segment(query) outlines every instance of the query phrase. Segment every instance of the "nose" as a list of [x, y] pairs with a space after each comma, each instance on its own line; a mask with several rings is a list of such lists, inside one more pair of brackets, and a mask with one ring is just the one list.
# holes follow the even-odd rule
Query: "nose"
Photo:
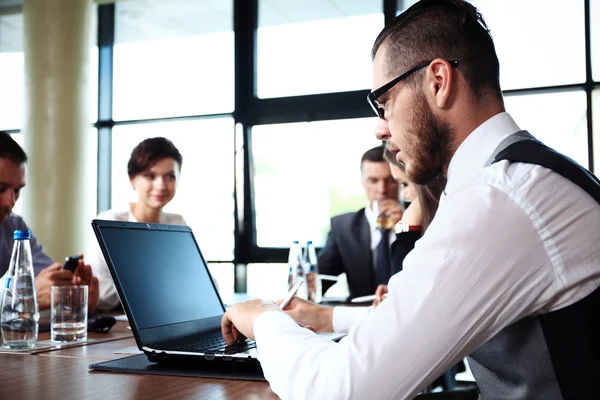
[[388, 140], [391, 136], [388, 125], [388, 123], [385, 119], [378, 118], [378, 119], [375, 130], [375, 135], [377, 139], [382, 140]]
[[158, 177], [154, 180], [154, 184], [157, 189], [161, 190], [165, 188], [165, 182], [163, 178], [164, 177]]
[[387, 184], [385, 180], [382, 179], [378, 181], [376, 187], [377, 193], [380, 195], [385, 195], [385, 194], [387, 191]]

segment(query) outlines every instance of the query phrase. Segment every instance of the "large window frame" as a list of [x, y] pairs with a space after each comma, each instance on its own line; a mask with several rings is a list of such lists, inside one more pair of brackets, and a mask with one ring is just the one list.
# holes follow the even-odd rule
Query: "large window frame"
[[[212, 264], [223, 264], [223, 268], [233, 265], [235, 292], [246, 292], [247, 264], [264, 263], [284, 263], [287, 258], [287, 249], [258, 247], [256, 243], [256, 228], [254, 215], [253, 171], [252, 148], [252, 127], [256, 125], [371, 117], [373, 113], [365, 100], [368, 90], [261, 99], [257, 97], [256, 88], [256, 40], [258, 25], [258, 0], [233, 0], [235, 83], [235, 107], [232, 113], [204, 115], [192, 115], [170, 118], [118, 121], [114, 121], [112, 111], [113, 87], [113, 55], [115, 31], [115, 5], [111, 3], [98, 4], [98, 46], [99, 50], [98, 91], [98, 121], [94, 124], [98, 131], [98, 212], [110, 208], [111, 190], [111, 152], [113, 127], [122, 124], [132, 124], [155, 121], [233, 117], [235, 122], [234, 156], [235, 236], [234, 260], [207, 260]], [[594, 90], [600, 89], [600, 81], [594, 81], [592, 73], [591, 22], [590, 0], [584, 0], [585, 20], [585, 58], [586, 78], [584, 83], [578, 84], [507, 90], [503, 92], [505, 96], [539, 93], [555, 93], [567, 90], [583, 90], [586, 96], [587, 135], [589, 169], [595, 171], [592, 97]], [[396, 17], [397, 10], [403, 8], [404, 0], [382, 0], [385, 23]], [[19, 133], [22, 127], [14, 127], [8, 133]]]
[[[233, 0], [235, 83], [235, 107], [233, 113], [214, 115], [194, 115], [171, 118], [160, 118], [155, 121], [196, 118], [233, 117], [236, 127], [234, 146], [231, 150], [235, 154], [234, 183], [235, 209], [235, 247], [233, 260], [208, 260], [212, 263], [234, 263], [234, 284], [236, 292], [246, 292], [247, 263], [284, 263], [287, 258], [287, 248], [257, 247], [254, 210], [252, 143], [252, 129], [254, 125], [371, 117], [373, 113], [365, 100], [369, 90], [307, 95], [279, 98], [258, 98], [256, 89], [257, 63], [256, 57], [258, 20], [258, 0]], [[99, 118], [97, 123], [99, 143], [98, 164], [98, 211], [110, 208], [111, 147], [112, 129], [116, 124], [127, 124], [151, 121], [147, 120], [115, 122], [112, 118], [112, 63], [115, 23], [115, 4], [101, 4], [98, 11], [99, 79]], [[590, 170], [594, 171], [592, 97], [593, 88], [600, 88], [600, 82], [594, 82], [592, 76], [590, 0], [585, 0], [585, 19], [586, 79], [583, 84], [553, 86], [540, 88], [517, 89], [504, 91], [505, 96], [539, 93], [552, 93], [568, 90], [584, 90], [586, 94], [587, 109], [588, 153]], [[395, 17], [398, 9], [403, 9], [403, 0], [382, 0], [385, 23]]]

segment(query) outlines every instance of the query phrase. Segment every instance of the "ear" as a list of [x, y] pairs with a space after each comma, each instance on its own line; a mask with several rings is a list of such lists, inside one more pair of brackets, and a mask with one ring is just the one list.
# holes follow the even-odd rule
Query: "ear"
[[427, 71], [427, 76], [428, 80], [427, 82], [428, 88], [436, 104], [440, 108], [445, 108], [447, 104], [453, 85], [453, 69], [451, 65], [447, 60], [438, 58], [431, 63]]

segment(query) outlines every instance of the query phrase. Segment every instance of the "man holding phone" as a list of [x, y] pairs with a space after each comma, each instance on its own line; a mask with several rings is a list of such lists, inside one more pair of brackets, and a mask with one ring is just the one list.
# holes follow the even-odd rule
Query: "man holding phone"
[[[8, 269], [13, 245], [13, 230], [29, 230], [25, 222], [19, 215], [11, 212], [25, 184], [25, 169], [27, 157], [22, 148], [6, 132], [0, 132], [0, 277], [4, 275]], [[91, 313], [95, 309], [98, 298], [98, 279], [94, 277], [90, 266], [84, 264], [82, 255], [73, 271], [64, 268], [61, 263], [52, 261], [44, 252], [43, 248], [32, 232], [30, 241], [35, 277], [36, 291], [40, 310], [50, 309], [50, 286], [78, 285], [89, 285], [88, 308]]]

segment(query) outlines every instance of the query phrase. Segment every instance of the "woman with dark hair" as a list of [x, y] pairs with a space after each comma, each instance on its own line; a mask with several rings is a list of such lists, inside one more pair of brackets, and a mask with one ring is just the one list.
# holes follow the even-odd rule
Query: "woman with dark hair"
[[[401, 215], [391, 213], [386, 217], [395, 222], [396, 228], [396, 239], [393, 243], [390, 250], [390, 254], [392, 269], [392, 275], [402, 270], [403, 261], [406, 256], [414, 247], [416, 242], [424, 233], [430, 224], [434, 217], [438, 207], [440, 197], [446, 184], [446, 180], [442, 175], [426, 185], [410, 184], [414, 186], [415, 197]], [[390, 164], [392, 175], [397, 180], [402, 181], [405, 177], [403, 166], [397, 162], [393, 155], [386, 147], [384, 153], [384, 157]], [[376, 295], [376, 299], [372, 305], [377, 305], [383, 300], [384, 296], [387, 292], [387, 285], [381, 285], [377, 288]]]
[[[162, 137], [156, 137], [144, 140], [135, 147], [131, 154], [127, 167], [130, 182], [137, 196], [137, 201], [131, 202], [124, 208], [108, 210], [99, 214], [96, 219], [181, 225], [187, 225], [181, 215], [163, 212], [163, 208], [174, 198], [181, 169], [182, 157], [179, 151], [170, 140]], [[100, 294], [97, 309], [102, 310], [110, 310], [120, 305], [120, 300], [104, 258], [99, 247], [95, 246], [95, 253], [91, 259], [91, 264], [94, 274], [98, 277]]]

